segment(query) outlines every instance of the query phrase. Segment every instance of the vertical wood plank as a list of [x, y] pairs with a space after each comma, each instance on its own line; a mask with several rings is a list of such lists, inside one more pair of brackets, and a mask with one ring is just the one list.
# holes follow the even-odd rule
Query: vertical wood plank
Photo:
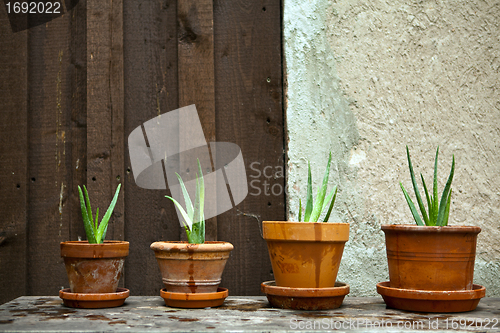
[[70, 240], [86, 239], [85, 232], [81, 215], [80, 204], [77, 186], [86, 184], [87, 154], [87, 64], [86, 22], [87, 10], [85, 0], [80, 0], [70, 13], [71, 17], [71, 28], [70, 55], [71, 65], [69, 69], [69, 78], [67, 83], [70, 87], [71, 95], [71, 107], [69, 111], [71, 115], [70, 128], [68, 132], [67, 147], [71, 150], [67, 153], [71, 156], [71, 178], [67, 180], [69, 181], [68, 189], [69, 201], [68, 213], [70, 220]]
[[[123, 0], [113, 0], [111, 12], [111, 50], [110, 73], [110, 96], [112, 116], [111, 159], [111, 177], [110, 181], [113, 193], [118, 183], [123, 183], [121, 179], [124, 174], [124, 153], [126, 136], [124, 132], [124, 96], [123, 41]], [[125, 220], [124, 216], [125, 212], [125, 197], [123, 193], [126, 191], [125, 184], [122, 184], [121, 193], [115, 207], [114, 216], [114, 233], [109, 235], [118, 240], [124, 240], [125, 230]]]
[[29, 163], [28, 173], [29, 181], [28, 210], [28, 270], [27, 274], [28, 284], [27, 295], [55, 295], [62, 286], [69, 286], [60, 253], [59, 243], [70, 238], [71, 201], [68, 201], [68, 194], [72, 189], [71, 141], [72, 136], [70, 125], [72, 96], [71, 87], [72, 66], [70, 61], [71, 19], [70, 15], [64, 15], [43, 25], [31, 28], [28, 33], [29, 37], [29, 109], [28, 113]]
[[26, 249], [27, 195], [28, 191], [27, 180], [28, 147], [27, 114], [28, 79], [27, 72], [27, 40], [28, 32], [24, 31], [13, 33], [5, 10], [0, 12], [0, 154], [1, 158], [0, 169], [0, 282], [2, 289], [0, 296], [0, 305], [12, 299], [26, 294]]
[[[109, 205], [121, 178], [124, 168], [124, 143], [123, 76], [123, 0], [114, 0], [110, 1], [87, 1], [87, 186], [89, 190], [89, 195], [94, 207], [99, 207], [103, 215]], [[107, 231], [107, 239], [124, 240], [124, 188], [122, 193], [119, 197]]]
[[[176, 1], [148, 1], [144, 2], [124, 2], [124, 38], [125, 132], [127, 137], [137, 127], [146, 121], [164, 113], [178, 108], [177, 67]], [[149, 247], [152, 242], [163, 240], [179, 240], [179, 225], [175, 210], [164, 196], [171, 193], [167, 191], [141, 189], [136, 185], [131, 170], [130, 157], [127, 148], [125, 154], [126, 168], [125, 183], [127, 190], [125, 194], [126, 218], [126, 236], [130, 241], [130, 251], [125, 267], [127, 286], [133, 295], [158, 295], [159, 289], [163, 286], [157, 263], [153, 252]]]
[[[214, 72], [214, 41], [213, 0], [178, 0], [177, 7], [178, 29], [178, 53], [179, 107], [195, 104], [197, 109], [207, 142], [214, 142], [216, 137], [215, 95]], [[217, 217], [206, 220], [206, 240], [217, 240]], [[215, 197], [215, 193], [207, 193], [207, 196]], [[184, 231], [181, 231], [182, 237], [184, 237]]]
[[[249, 187], [249, 193], [246, 199], [235, 208], [218, 216], [218, 238], [235, 244], [233, 252], [224, 272], [222, 285], [236, 295], [260, 295], [260, 282], [273, 279], [266, 243], [261, 236], [261, 224], [263, 220], [285, 220], [284, 167], [284, 126], [282, 100], [281, 29], [281, 4], [279, 0], [254, 1], [226, 1], [214, 0], [215, 55], [216, 126], [217, 141], [232, 141], [240, 146], [245, 163], [248, 181], [260, 190], [260, 194], [254, 187]], [[267, 166], [267, 177], [262, 173]], [[269, 191], [274, 186], [275, 192]]]

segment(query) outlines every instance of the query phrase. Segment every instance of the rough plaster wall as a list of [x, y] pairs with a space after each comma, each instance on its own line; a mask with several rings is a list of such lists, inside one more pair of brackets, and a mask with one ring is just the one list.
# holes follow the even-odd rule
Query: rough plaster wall
[[384, 237], [379, 225], [414, 223], [398, 183], [402, 181], [408, 190], [411, 186], [404, 146], [409, 145], [415, 170], [431, 182], [435, 148], [440, 147], [439, 172], [441, 191], [449, 173], [453, 153], [456, 159], [450, 220], [451, 225], [476, 225], [482, 228], [478, 241], [475, 275], [475, 282], [487, 286], [487, 296], [500, 296], [500, 207], [500, 149], [500, 3], [496, 1], [366, 1], [284, 0], [284, 45], [288, 86], [287, 97], [288, 154], [289, 220], [296, 220], [299, 198], [306, 196], [307, 158], [311, 161], [315, 185], [321, 180], [330, 150], [333, 157], [331, 184], [339, 184], [339, 193], [331, 221], [351, 223], [351, 237], [346, 246], [338, 279], [351, 285], [351, 296], [376, 295], [375, 284], [388, 279]]

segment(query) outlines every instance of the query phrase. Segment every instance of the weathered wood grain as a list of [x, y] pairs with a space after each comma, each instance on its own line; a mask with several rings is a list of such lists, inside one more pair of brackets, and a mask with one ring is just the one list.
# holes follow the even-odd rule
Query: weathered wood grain
[[[279, 1], [248, 2], [238, 1], [187, 0], [126, 2], [115, 0], [105, 2], [80, 0], [72, 11], [52, 21], [23, 32], [12, 33], [5, 13], [0, 13], [1, 50], [0, 79], [1, 154], [3, 159], [0, 163], [1, 230], [8, 229], [0, 246], [0, 284], [10, 286], [0, 291], [0, 302], [24, 293], [30, 295], [55, 295], [61, 286], [68, 286], [59, 250], [59, 241], [85, 239], [79, 208], [77, 185], [88, 184], [94, 209], [99, 206], [103, 216], [119, 181], [123, 186], [106, 238], [130, 240], [130, 253], [125, 265], [125, 285], [135, 295], [157, 295], [162, 285], [157, 264], [149, 245], [157, 240], [179, 240], [183, 234], [173, 204], [164, 197], [170, 190], [143, 190], [134, 183], [126, 139], [130, 132], [151, 118], [189, 104], [196, 104], [207, 141], [230, 141], [241, 147], [249, 181], [257, 179], [263, 192], [265, 183], [283, 188], [285, 179], [275, 173], [284, 163], [281, 57], [281, 5]], [[223, 276], [223, 285], [229, 288], [232, 295], [255, 295], [260, 293], [260, 282], [273, 279], [266, 246], [260, 235], [261, 220], [285, 220], [285, 198], [283, 193], [255, 195], [255, 190], [250, 188], [250, 194], [240, 205], [208, 222], [206, 238], [229, 241], [236, 245]], [[272, 167], [273, 176], [252, 178], [256, 173], [249, 165], [259, 168]]]
[[[178, 65], [179, 107], [195, 104], [198, 112], [207, 143], [216, 141], [216, 126], [214, 60], [214, 39], [213, 0], [178, 0], [177, 5], [178, 35]], [[207, 219], [205, 226], [205, 240], [217, 240], [217, 217]], [[216, 197], [216, 192], [207, 188], [206, 197]], [[180, 133], [184, 138], [189, 140], [189, 133]], [[182, 146], [183, 140], [180, 140]]]
[[[216, 141], [228, 141], [236, 143], [241, 147], [249, 182], [256, 180], [253, 184], [260, 189], [261, 193], [250, 187], [248, 197], [234, 209], [218, 216], [218, 238], [233, 243], [235, 248], [223, 274], [223, 286], [228, 287], [232, 295], [260, 295], [260, 282], [273, 279], [267, 248], [261, 236], [261, 224], [263, 220], [285, 220], [285, 210], [284, 177], [278, 173], [284, 170], [284, 152], [281, 63], [281, 7], [279, 1], [214, 1], [215, 56], [216, 126]], [[262, 174], [265, 167], [268, 175]], [[270, 190], [274, 185], [274, 195]]]
[[0, 244], [0, 284], [2, 285], [0, 295], [0, 304], [22, 295], [26, 295], [26, 265], [27, 209], [28, 178], [27, 174], [28, 158], [28, 73], [27, 69], [28, 55], [28, 32], [24, 31], [15, 34], [11, 30], [9, 21], [5, 11], [0, 11], [0, 154], [1, 158], [0, 169], [0, 236], [3, 240]]
[[68, 139], [66, 147], [68, 148], [67, 154], [71, 156], [71, 177], [68, 181], [68, 198], [67, 203], [68, 207], [67, 212], [70, 220], [69, 222], [70, 236], [68, 240], [86, 239], [85, 232], [81, 216], [79, 196], [77, 186], [81, 186], [87, 183], [86, 175], [87, 165], [87, 65], [86, 20], [87, 14], [86, 1], [80, 0], [77, 6], [72, 7], [71, 18], [71, 36], [69, 48], [70, 66], [68, 72], [68, 79], [67, 83], [70, 88], [71, 94], [71, 106], [69, 111], [71, 115], [69, 126], [70, 128], [67, 134]]
[[72, 97], [71, 78], [72, 73], [70, 44], [71, 36], [71, 16], [64, 15], [59, 18], [30, 29], [28, 45], [29, 51], [28, 71], [29, 79], [29, 107], [28, 116], [29, 160], [28, 175], [29, 179], [28, 208], [28, 233], [27, 278], [29, 295], [56, 294], [61, 287], [68, 284], [63, 262], [60, 256], [59, 242], [70, 239], [70, 220], [71, 204], [68, 200], [68, 195], [72, 190], [71, 139], [72, 135], [70, 125]]
[[[177, 65], [176, 1], [157, 2], [148, 1], [146, 2], [124, 2], [124, 33], [125, 141], [132, 131], [146, 121], [164, 113], [178, 108]], [[130, 241], [130, 253], [125, 263], [126, 285], [133, 295], [157, 295], [162, 287], [161, 277], [153, 251], [149, 247], [152, 242], [163, 240], [179, 240], [179, 224], [174, 207], [164, 196], [171, 192], [163, 190], [149, 190], [140, 188], [136, 185], [132, 174], [129, 153], [126, 148], [125, 156], [126, 166], [124, 183], [126, 187], [125, 197], [126, 217], [125, 223], [126, 239]]]
[[[88, 1], [87, 6], [87, 185], [94, 207], [99, 207], [103, 215], [110, 203], [116, 189], [121, 180], [124, 168], [124, 134], [123, 79], [123, 0], [102, 1]], [[119, 197], [109, 224], [106, 238], [120, 240], [124, 239], [124, 197], [123, 193]]]

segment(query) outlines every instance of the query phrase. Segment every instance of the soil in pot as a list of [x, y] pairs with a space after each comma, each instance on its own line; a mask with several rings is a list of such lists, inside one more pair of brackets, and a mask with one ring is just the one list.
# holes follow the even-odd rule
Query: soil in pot
[[213, 241], [207, 241], [203, 244], [190, 244], [186, 242], [156, 242], [151, 244], [151, 248], [154, 252], [162, 275], [162, 280], [167, 292], [174, 293], [216, 293], [221, 280], [221, 276], [231, 251], [234, 249], [233, 245], [227, 242]]
[[482, 230], [478, 227], [466, 226], [446, 226], [442, 227], [407, 225], [383, 225], [382, 229], [385, 234], [391, 288], [422, 290], [445, 291], [472, 290], [477, 235]]
[[263, 236], [267, 243], [275, 279], [276, 285], [281, 287], [304, 288], [330, 288], [334, 287], [345, 243], [349, 237], [349, 223], [299, 222], [285, 222], [263, 221]]
[[86, 241], [69, 241], [60, 243], [61, 249], [61, 255], [64, 259], [67, 274], [69, 279], [70, 289], [72, 293], [112, 293], [116, 292], [121, 275], [125, 259], [129, 251], [129, 243], [124, 241], [105, 241], [101, 244], [90, 244]]

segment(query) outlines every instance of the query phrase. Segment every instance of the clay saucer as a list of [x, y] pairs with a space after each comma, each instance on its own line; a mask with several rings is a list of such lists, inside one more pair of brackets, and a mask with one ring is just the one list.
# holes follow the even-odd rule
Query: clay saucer
[[377, 284], [377, 291], [383, 298], [387, 307], [404, 310], [420, 312], [446, 313], [459, 312], [465, 312], [475, 310], [481, 298], [485, 296], [485, 287], [480, 285], [474, 284], [472, 290], [446, 291], [432, 291], [392, 288], [391, 288], [389, 281], [385, 282], [381, 282]]
[[216, 292], [210, 293], [181, 293], [167, 292], [165, 288], [160, 290], [161, 297], [164, 299], [166, 305], [171, 307], [184, 308], [199, 308], [214, 307], [221, 306], [228, 295], [228, 289], [219, 287]]
[[125, 288], [117, 288], [117, 291], [114, 293], [71, 293], [70, 288], [59, 290], [59, 297], [62, 299], [65, 306], [76, 308], [106, 308], [117, 307], [123, 305], [125, 300], [130, 294], [129, 290]]
[[335, 287], [327, 288], [302, 288], [280, 287], [275, 285], [275, 281], [269, 281], [261, 283], [261, 291], [266, 294], [267, 297], [272, 306], [285, 309], [306, 310], [319, 310], [334, 309], [340, 307], [344, 298], [349, 292], [350, 288], [346, 283], [338, 282], [335, 283]]

